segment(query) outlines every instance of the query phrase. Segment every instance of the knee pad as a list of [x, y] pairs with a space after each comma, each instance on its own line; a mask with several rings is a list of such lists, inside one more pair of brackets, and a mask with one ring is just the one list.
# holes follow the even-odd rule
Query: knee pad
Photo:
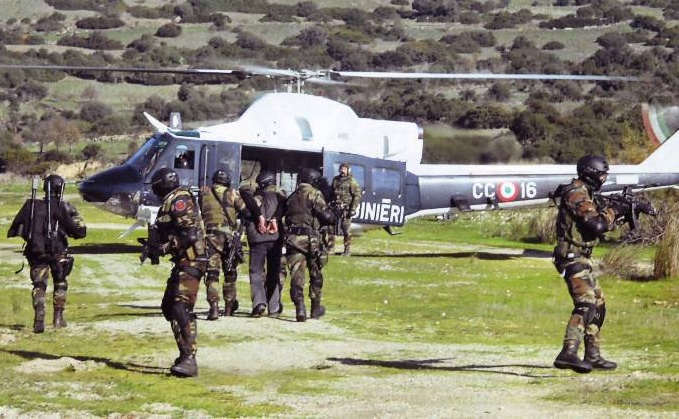
[[206, 284], [207, 284], [211, 282], [219, 282], [220, 270], [216, 269], [208, 269], [206, 273], [205, 280]]
[[597, 310], [594, 304], [588, 303], [577, 303], [571, 314], [577, 314], [582, 316], [585, 328], [594, 321], [595, 315], [596, 317]]
[[182, 272], [194, 278], [199, 279], [203, 276], [203, 271], [195, 267], [191, 266], [183, 266], [179, 268], [180, 272]]
[[605, 318], [606, 313], [606, 309], [605, 305], [603, 305], [595, 309], [595, 314], [593, 317], [592, 324], [594, 324], [600, 329], [602, 328]]
[[176, 321], [182, 328], [189, 324], [191, 320], [191, 314], [188, 307], [186, 303], [180, 302], [175, 302], [172, 307], [172, 320]]

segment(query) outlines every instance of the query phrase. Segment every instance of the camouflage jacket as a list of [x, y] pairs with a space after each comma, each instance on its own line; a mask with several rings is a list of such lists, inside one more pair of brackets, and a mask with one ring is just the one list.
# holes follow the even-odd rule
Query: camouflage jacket
[[175, 259], [180, 258], [186, 258], [193, 260], [205, 256], [206, 251], [205, 240], [205, 229], [197, 206], [190, 191], [181, 187], [172, 191], [165, 196], [157, 215], [156, 222], [161, 243]]
[[616, 215], [612, 208], [601, 208], [596, 202], [593, 197], [593, 191], [582, 181], [578, 179], [574, 179], [571, 183], [564, 188], [560, 201], [556, 224], [557, 234], [557, 239], [561, 241], [567, 241], [573, 245], [583, 248], [590, 248], [595, 246], [598, 242], [599, 237], [595, 234], [587, 227], [589, 222], [596, 217], [600, 217], [600, 221], [607, 225], [609, 230], [614, 228]]
[[357, 181], [353, 177], [350, 173], [346, 176], [338, 175], [334, 177], [332, 182], [333, 198], [335, 203], [340, 204], [344, 208], [354, 212], [360, 204], [361, 198], [361, 190]]

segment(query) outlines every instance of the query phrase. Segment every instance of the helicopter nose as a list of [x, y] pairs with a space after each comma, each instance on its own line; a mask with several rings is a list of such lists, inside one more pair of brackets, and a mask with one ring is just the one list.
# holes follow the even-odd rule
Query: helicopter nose
[[93, 204], [102, 205], [109, 211], [123, 215], [133, 215], [136, 208], [135, 201], [143, 187], [141, 175], [135, 170], [128, 166], [124, 165], [112, 168], [96, 174], [80, 182], [78, 185], [79, 192], [84, 200]]

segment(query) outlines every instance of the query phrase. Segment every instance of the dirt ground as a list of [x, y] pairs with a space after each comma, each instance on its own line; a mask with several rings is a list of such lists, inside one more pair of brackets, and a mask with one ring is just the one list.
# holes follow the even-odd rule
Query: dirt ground
[[[539, 384], [544, 380], [556, 380], [556, 386], [567, 388], [569, 382], [586, 383], [594, 387], [615, 385], [622, 386], [626, 381], [639, 379], [641, 373], [622, 374], [597, 372], [581, 375], [554, 369], [551, 364], [559, 348], [525, 345], [502, 348], [494, 346], [367, 340], [324, 319], [296, 323], [288, 306], [280, 319], [247, 317], [247, 306], [237, 316], [212, 322], [204, 320], [208, 306], [201, 300], [197, 306], [199, 337], [198, 361], [200, 368], [245, 375], [268, 373], [283, 374], [292, 370], [328, 370], [335, 377], [322, 383], [323, 391], [301, 396], [280, 391], [275, 381], [256, 391], [236, 385], [222, 389], [253, 403], [270, 403], [287, 406], [291, 413], [279, 417], [369, 418], [380, 417], [472, 418], [485, 417], [521, 418], [527, 417], [580, 418], [585, 413], [593, 417], [622, 418], [679, 417], [672, 415], [582, 405], [575, 407], [545, 399], [552, 387]], [[93, 327], [108, 331], [143, 335], [156, 334], [169, 337], [170, 330], [167, 322], [159, 315], [133, 318], [111, 319], [81, 325], [72, 322], [65, 331], [71, 335], [86, 337]], [[25, 361], [15, 367], [17, 372], [41, 374], [67, 369], [74, 371], [103, 368], [104, 364], [65, 357], [53, 360], [39, 359]], [[112, 268], [123, 264], [109, 263], [106, 275], [95, 275], [84, 270], [81, 275], [102, 289], [114, 292], [126, 287], [135, 288], [138, 280]], [[151, 358], [132, 355], [125, 362], [167, 369], [177, 354], [174, 349], [155, 353]], [[24, 417], [39, 418], [63, 417], [50, 413], [25, 415], [11, 407], [0, 407], [0, 418]], [[139, 294], [139, 301], [125, 303], [143, 307], [157, 307], [159, 295]], [[16, 341], [15, 330], [0, 330], [0, 347]], [[634, 353], [613, 353], [611, 357], [624, 364], [634, 364]], [[0, 256], [20, 260], [15, 248], [1, 246]], [[224, 343], [201, 344], [200, 336], [224, 336]], [[157, 406], [158, 417], [176, 414], [171, 406]], [[87, 397], [87, 388], [73, 388], [76, 397]], [[66, 416], [89, 417], [82, 412], [69, 412]], [[97, 259], [97, 254], [82, 254], [77, 257]], [[239, 342], [228, 342], [228, 336], [240, 336]], [[126, 417], [136, 417], [133, 412], [120, 412]], [[199, 411], [190, 417], [203, 417]], [[109, 288], [109, 284], [115, 284], [117, 289]]]

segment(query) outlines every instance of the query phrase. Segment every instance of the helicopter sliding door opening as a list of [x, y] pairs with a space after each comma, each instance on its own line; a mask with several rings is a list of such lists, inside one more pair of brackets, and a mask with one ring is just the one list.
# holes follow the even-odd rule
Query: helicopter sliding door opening
[[301, 169], [306, 168], [314, 168], [318, 170], [322, 173], [323, 157], [321, 153], [297, 151], [290, 151], [257, 147], [242, 146], [241, 153], [241, 160], [240, 187], [255, 189], [257, 175], [264, 170], [270, 170], [277, 174], [277, 186], [283, 190], [286, 194], [290, 194], [296, 188], [298, 175]]

